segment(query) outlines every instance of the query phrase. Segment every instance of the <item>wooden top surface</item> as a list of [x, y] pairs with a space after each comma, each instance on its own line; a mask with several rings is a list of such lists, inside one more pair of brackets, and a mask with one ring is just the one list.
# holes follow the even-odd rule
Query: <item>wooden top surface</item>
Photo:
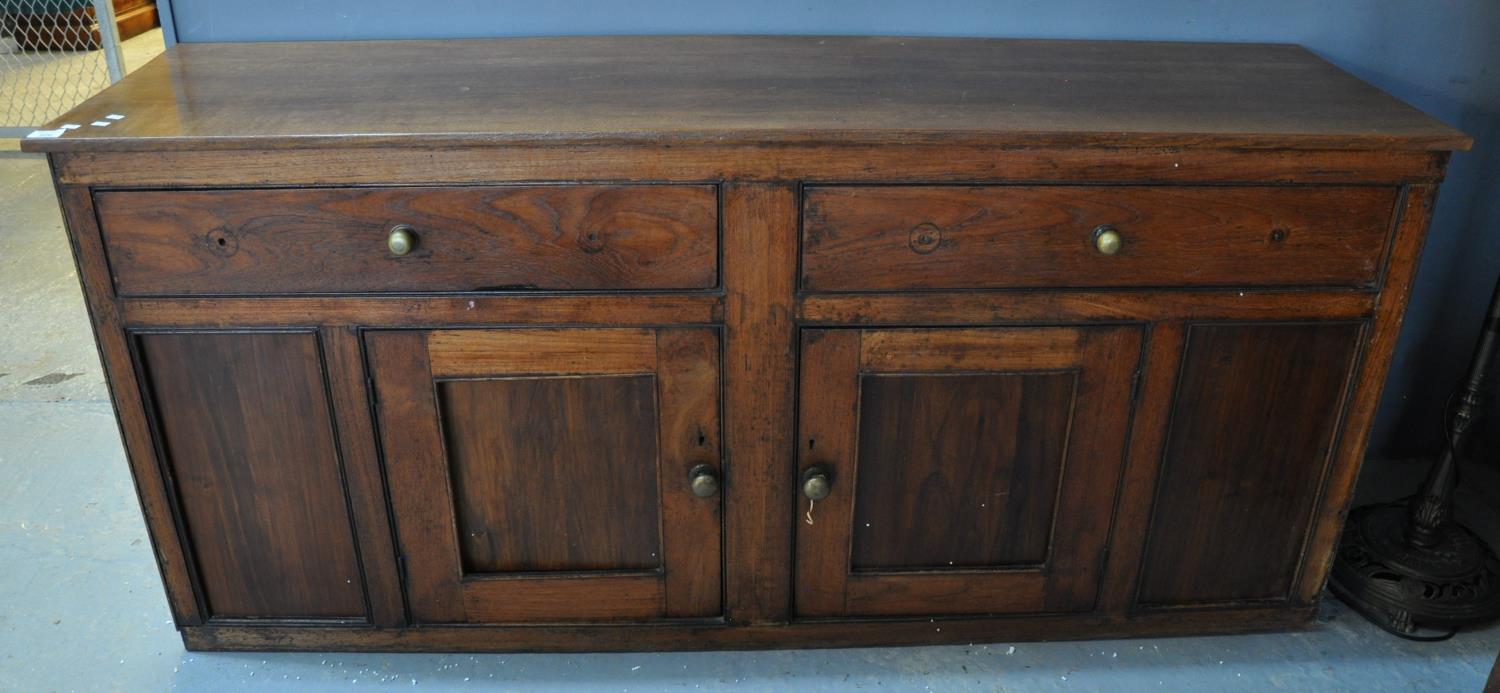
[[[1468, 149], [1468, 137], [1293, 45], [907, 38], [905, 37], [605, 37], [179, 45], [50, 125], [79, 124], [56, 139], [23, 139], [27, 151], [79, 151], [510, 143], [959, 143], [1035, 146], [1148, 146], [1421, 150]], [[90, 124], [112, 114], [126, 116], [103, 128]]]

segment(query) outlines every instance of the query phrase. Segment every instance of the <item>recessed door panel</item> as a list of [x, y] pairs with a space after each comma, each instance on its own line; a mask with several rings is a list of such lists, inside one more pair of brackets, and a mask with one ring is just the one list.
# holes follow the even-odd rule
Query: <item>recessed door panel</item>
[[861, 379], [859, 462], [855, 500], [851, 565], [852, 571], [911, 570], [1044, 564], [1049, 543], [1077, 378], [1074, 371], [1046, 373], [930, 375], [865, 375]]
[[507, 623], [630, 620], [717, 615], [721, 602], [718, 399], [718, 341], [714, 330], [703, 328], [575, 328], [373, 332], [366, 338], [377, 390], [381, 431], [413, 617], [420, 622]]
[[660, 524], [656, 461], [655, 377], [649, 375], [619, 376], [474, 379], [439, 381], [438, 393], [451, 474], [461, 554], [466, 575], [536, 571], [643, 570], [660, 569]]
[[[799, 434], [799, 479], [805, 484], [798, 499], [796, 611], [803, 616], [880, 616], [1078, 611], [1090, 608], [1096, 597], [1130, 415], [1132, 374], [1139, 358], [1140, 336], [1136, 327], [917, 329], [879, 330], [833, 329], [804, 331]], [[826, 497], [809, 485], [809, 480], [827, 489]]]

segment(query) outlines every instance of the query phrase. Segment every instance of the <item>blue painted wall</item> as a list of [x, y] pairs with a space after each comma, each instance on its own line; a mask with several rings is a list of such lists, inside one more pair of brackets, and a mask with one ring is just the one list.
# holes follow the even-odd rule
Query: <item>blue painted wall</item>
[[710, 2], [702, 0], [582, 0], [574, 2], [495, 0], [269, 0], [172, 0], [169, 20], [181, 42], [663, 33], [787, 33], [1138, 39], [1300, 43], [1342, 67], [1476, 137], [1475, 151], [1455, 156], [1442, 195], [1371, 450], [1401, 455], [1430, 450], [1438, 444], [1441, 406], [1466, 364], [1489, 293], [1500, 267], [1500, 0], [1009, 0], [865, 0]]

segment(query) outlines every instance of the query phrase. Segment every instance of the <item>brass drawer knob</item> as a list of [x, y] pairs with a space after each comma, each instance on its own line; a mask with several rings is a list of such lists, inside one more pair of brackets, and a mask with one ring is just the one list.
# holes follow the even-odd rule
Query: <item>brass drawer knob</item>
[[1093, 235], [1095, 248], [1104, 255], [1116, 255], [1123, 245], [1123, 236], [1112, 225], [1100, 225], [1094, 230]]
[[710, 464], [700, 464], [692, 468], [689, 473], [690, 487], [692, 492], [696, 497], [705, 498], [713, 496], [719, 492], [720, 483], [717, 471]]
[[821, 465], [814, 465], [806, 470], [803, 475], [802, 490], [804, 496], [813, 501], [823, 500], [830, 495], [832, 481], [828, 469]]
[[398, 224], [390, 229], [387, 240], [387, 246], [391, 254], [397, 256], [403, 256], [409, 253], [416, 246], [416, 236], [412, 227], [405, 224]]

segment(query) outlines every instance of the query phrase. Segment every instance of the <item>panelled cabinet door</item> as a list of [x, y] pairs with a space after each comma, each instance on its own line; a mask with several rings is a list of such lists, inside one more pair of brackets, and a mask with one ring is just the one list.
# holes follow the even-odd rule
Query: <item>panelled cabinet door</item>
[[957, 329], [824, 329], [803, 331], [799, 427], [799, 489], [796, 546], [796, 611], [801, 616], [870, 616], [1081, 611], [1095, 603], [1130, 419], [1132, 381], [1141, 346], [1138, 327], [961, 328]]
[[376, 390], [378, 415], [412, 616], [420, 623], [498, 623], [632, 620], [717, 616], [721, 607], [720, 471], [717, 333], [711, 328], [504, 329], [372, 332], [365, 338]]

